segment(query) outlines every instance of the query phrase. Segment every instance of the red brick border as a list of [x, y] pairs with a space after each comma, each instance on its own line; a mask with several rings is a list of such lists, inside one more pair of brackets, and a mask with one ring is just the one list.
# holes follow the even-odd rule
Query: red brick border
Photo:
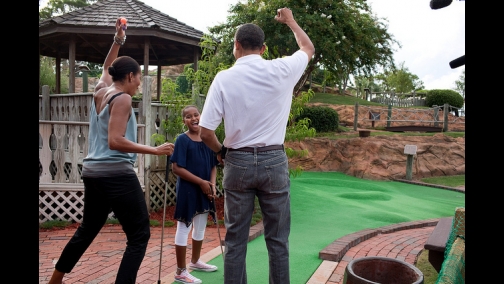
[[435, 226], [440, 218], [431, 219], [420, 221], [404, 222], [390, 225], [374, 229], [366, 229], [353, 233], [349, 234], [337, 239], [319, 252], [319, 258], [323, 260], [333, 261], [337, 262], [341, 260], [347, 251], [351, 248], [364, 241], [381, 234], [387, 234], [402, 230], [406, 230], [431, 226]]

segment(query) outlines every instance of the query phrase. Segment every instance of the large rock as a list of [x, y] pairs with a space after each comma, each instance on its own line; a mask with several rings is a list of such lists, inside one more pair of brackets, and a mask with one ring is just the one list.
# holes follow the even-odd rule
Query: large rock
[[441, 133], [431, 136], [378, 136], [347, 138], [332, 140], [325, 138], [309, 138], [300, 142], [287, 142], [285, 146], [297, 150], [308, 150], [308, 154], [304, 157], [290, 158], [289, 163], [290, 169], [300, 166], [306, 171], [336, 171], [360, 178], [376, 180], [401, 179], [406, 178], [406, 164], [407, 156], [404, 152], [405, 145], [417, 145], [417, 151], [414, 155], [412, 173], [414, 179], [437, 176], [460, 175], [465, 174], [465, 137], [457, 138], [452, 138]]

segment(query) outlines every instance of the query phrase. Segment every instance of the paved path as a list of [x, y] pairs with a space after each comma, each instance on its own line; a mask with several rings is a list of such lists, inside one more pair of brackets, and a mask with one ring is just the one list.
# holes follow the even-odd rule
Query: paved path
[[[64, 281], [68, 284], [104, 284], [113, 283], [125, 248], [126, 237], [120, 226], [105, 226], [100, 232], [88, 249], [84, 254], [71, 273], [65, 274]], [[158, 280], [166, 278], [162, 283], [172, 283], [173, 276], [176, 266], [174, 238], [176, 231], [175, 227], [165, 227], [163, 232], [162, 227], [151, 227], [151, 235], [145, 256], [137, 276], [137, 283], [157, 283]], [[75, 229], [65, 229], [51, 232], [39, 232], [39, 283], [48, 283], [56, 262], [63, 248], [74, 233]], [[214, 228], [207, 228], [201, 254], [204, 260], [209, 260], [220, 254], [218, 229]], [[161, 251], [161, 237], [163, 233], [163, 244], [161, 272], [159, 268]], [[225, 228], [220, 227], [221, 238], [225, 237]], [[187, 258], [191, 258], [191, 249], [187, 250]], [[188, 248], [192, 247], [188, 242]]]
[[[307, 284], [342, 284], [345, 267], [352, 259], [365, 256], [384, 256], [397, 258], [409, 263], [414, 264], [425, 242], [437, 223], [437, 219], [423, 221], [402, 223], [372, 230], [366, 230], [345, 236], [336, 240], [320, 252], [319, 256], [324, 260]], [[120, 226], [106, 226], [100, 232], [71, 273], [67, 274], [63, 280], [68, 284], [105, 284], [114, 283], [115, 277], [125, 246], [126, 238]], [[173, 283], [173, 274], [176, 268], [174, 244], [175, 227], [166, 227], [163, 232], [161, 228], [153, 226], [147, 251], [138, 274], [137, 283], [156, 284], [159, 279], [162, 284]], [[56, 231], [39, 233], [39, 283], [47, 283], [50, 278], [56, 261], [65, 245], [76, 229], [65, 229]], [[202, 259], [206, 261], [210, 260], [221, 254], [218, 231], [216, 228], [207, 228], [202, 250]], [[262, 234], [262, 222], [251, 228], [250, 240]], [[159, 270], [162, 233], [164, 233], [161, 272]], [[221, 238], [224, 239], [226, 229], [221, 226], [220, 230]], [[191, 257], [191, 249], [187, 250], [187, 259]]]

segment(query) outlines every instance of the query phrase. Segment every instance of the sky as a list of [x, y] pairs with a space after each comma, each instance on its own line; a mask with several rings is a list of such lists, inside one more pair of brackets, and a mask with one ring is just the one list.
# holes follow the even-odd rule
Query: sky
[[[465, 65], [453, 69], [449, 66], [449, 62], [465, 55], [465, 1], [455, 0], [446, 7], [434, 10], [430, 8], [430, 0], [368, 0], [372, 11], [378, 18], [385, 18], [389, 32], [403, 47], [394, 46], [394, 61], [398, 66], [402, 61], [411, 74], [417, 75], [424, 84], [425, 89], [455, 89], [455, 83], [465, 69]], [[153, 8], [207, 34], [209, 27], [226, 22], [229, 7], [241, 0], [216, 0], [212, 1], [206, 0], [139, 0]], [[42, 7], [47, 0], [40, 1]]]

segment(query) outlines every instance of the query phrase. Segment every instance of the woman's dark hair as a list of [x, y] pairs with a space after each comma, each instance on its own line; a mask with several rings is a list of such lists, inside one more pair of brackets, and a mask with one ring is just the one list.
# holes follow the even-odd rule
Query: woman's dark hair
[[112, 64], [108, 67], [108, 71], [111, 76], [113, 81], [121, 81], [126, 78], [127, 74], [131, 72], [136, 75], [137, 73], [141, 72], [140, 66], [137, 61], [132, 58], [128, 56], [122, 56], [115, 59]]
[[240, 26], [236, 32], [235, 36], [235, 40], [236, 40], [240, 43], [244, 50], [256, 50], [262, 47], [264, 43], [265, 35], [263, 31], [260, 27], [256, 25], [251, 23], [247, 23]]

